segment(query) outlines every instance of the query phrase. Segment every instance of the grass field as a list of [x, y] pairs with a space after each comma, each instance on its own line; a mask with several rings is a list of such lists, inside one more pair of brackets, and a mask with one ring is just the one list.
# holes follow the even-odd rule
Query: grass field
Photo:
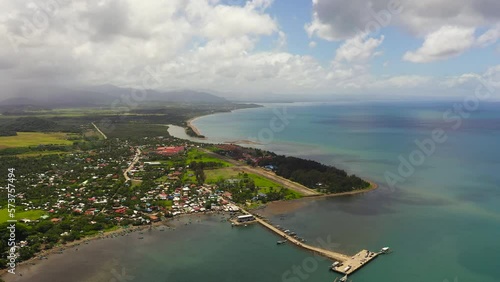
[[[205, 170], [206, 182], [213, 183], [217, 182], [220, 178], [227, 179], [233, 178], [242, 179], [243, 175], [239, 173], [244, 173], [244, 171], [240, 169], [234, 168], [220, 168], [222, 169]], [[282, 187], [281, 185], [271, 180], [261, 176], [255, 174], [249, 173], [248, 177], [254, 180], [255, 185], [259, 187], [266, 188], [275, 188]]]
[[[206, 180], [207, 183], [216, 183], [220, 179], [229, 179], [233, 178], [238, 179], [242, 179], [243, 177], [242, 173], [245, 172], [239, 169], [233, 167], [231, 168], [225, 168], [210, 170], [205, 170]], [[259, 192], [264, 193], [268, 193], [272, 187], [276, 190], [282, 188], [283, 186], [271, 180], [259, 175], [248, 173], [248, 177], [252, 179], [257, 187], [259, 187]], [[287, 194], [286, 199], [295, 199], [303, 197], [301, 194], [295, 191], [285, 188], [287, 190]]]
[[238, 174], [242, 171], [235, 168], [222, 168], [220, 169], [206, 170], [204, 171], [206, 178], [206, 182], [209, 183], [213, 183], [217, 182], [219, 178], [229, 179], [232, 178], [237, 178]]
[[6, 148], [23, 147], [52, 144], [57, 145], [69, 145], [73, 144], [73, 140], [68, 140], [66, 139], [72, 135], [70, 134], [60, 132], [56, 133], [27, 132], [18, 132], [16, 136], [8, 136], [0, 137], [0, 149]]
[[[28, 211], [16, 212], [16, 219], [18, 220], [26, 218], [26, 219], [35, 220], [46, 214], [46, 212], [41, 210], [32, 210]], [[5, 222], [10, 219], [8, 213], [7, 209], [0, 209], [0, 222]]]
[[204, 162], [202, 163], [213, 162], [219, 164], [223, 167], [231, 167], [232, 165], [230, 163], [215, 157], [209, 155], [197, 149], [191, 149], [188, 153], [187, 159], [186, 162], [188, 164], [194, 161], [197, 162]]

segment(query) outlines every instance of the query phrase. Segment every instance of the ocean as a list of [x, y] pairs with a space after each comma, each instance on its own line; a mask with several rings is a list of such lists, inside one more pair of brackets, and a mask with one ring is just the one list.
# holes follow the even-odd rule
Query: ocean
[[364, 248], [375, 251], [385, 246], [390, 246], [394, 253], [379, 258], [352, 276], [353, 281], [398, 281], [402, 282], [433, 281], [500, 281], [500, 147], [500, 103], [481, 104], [476, 111], [454, 114], [453, 109], [456, 102], [381, 103], [319, 103], [267, 104], [262, 108], [241, 110], [230, 113], [216, 114], [195, 120], [194, 124], [211, 140], [224, 141], [247, 139], [259, 142], [263, 148], [279, 153], [312, 159], [339, 167], [380, 184], [380, 188], [373, 192], [357, 196], [316, 200], [286, 216], [281, 225], [297, 231], [311, 242], [330, 236], [337, 245], [337, 250], [353, 254]]
[[[266, 104], [261, 108], [247, 109], [201, 117], [193, 122], [211, 142], [249, 140], [260, 143], [256, 146], [283, 154], [312, 159], [341, 168], [378, 183], [379, 189], [360, 195], [306, 200], [297, 208], [282, 214], [262, 210], [273, 222], [296, 232], [313, 244], [353, 255], [364, 248], [375, 252], [388, 245], [394, 252], [379, 257], [350, 277], [355, 282], [389, 281], [394, 282], [420, 282], [424, 281], [447, 282], [500, 282], [500, 164], [500, 104], [481, 104], [479, 109], [462, 118], [450, 112], [455, 102], [399, 103], [314, 103]], [[302, 281], [329, 282], [341, 276], [328, 271], [331, 262], [288, 244], [276, 246], [277, 236], [258, 225], [234, 228], [214, 215], [192, 220], [189, 224], [184, 217], [175, 230], [145, 232], [143, 241], [135, 235], [98, 241], [82, 247], [77, 259], [58, 261], [56, 257], [43, 262], [39, 267], [43, 269], [38, 280], [21, 279], [16, 281], [63, 281], [70, 276], [73, 281], [156, 281], [181, 282], [201, 281], [212, 282], [230, 281], [247, 282], [298, 282]], [[75, 271], [83, 267], [86, 275], [77, 276]]]

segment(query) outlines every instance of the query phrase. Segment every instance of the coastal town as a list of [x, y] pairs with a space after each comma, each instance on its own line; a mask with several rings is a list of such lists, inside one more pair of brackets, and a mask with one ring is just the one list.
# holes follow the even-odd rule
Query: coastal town
[[[128, 138], [110, 138], [93, 123], [85, 127], [85, 132], [95, 131], [90, 138], [73, 142], [64, 153], [47, 154], [25, 157], [3, 157], [2, 169], [16, 168], [16, 195], [17, 243], [14, 253], [16, 262], [46, 258], [39, 253], [44, 253], [74, 242], [133, 227], [146, 227], [161, 222], [168, 223], [169, 219], [190, 214], [227, 213], [231, 221], [238, 223], [238, 216], [250, 215], [249, 211], [263, 206], [268, 202], [318, 196], [328, 194], [328, 181], [338, 183], [347, 176], [344, 172], [310, 161], [295, 158], [289, 159], [270, 152], [228, 144], [211, 145], [191, 142], [166, 135]], [[335, 191], [349, 193], [369, 188], [367, 183], [357, 178], [352, 182], [346, 182], [347, 191], [343, 190]], [[325, 178], [319, 172], [316, 179], [307, 176], [304, 168], [324, 170]], [[5, 257], [0, 260], [1, 267], [7, 267], [10, 261]], [[7, 184], [1, 186], [1, 193], [7, 193]], [[257, 220], [265, 224], [264, 219], [257, 215]], [[3, 248], [4, 255], [12, 249]], [[288, 180], [293, 172], [295, 181]], [[339, 185], [330, 189], [345, 189]], [[305, 239], [299, 238], [303, 244]]]

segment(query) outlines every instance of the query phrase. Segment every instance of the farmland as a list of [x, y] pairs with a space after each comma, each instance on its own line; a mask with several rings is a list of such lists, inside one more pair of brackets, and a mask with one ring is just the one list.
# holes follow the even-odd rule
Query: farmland
[[75, 136], [70, 134], [57, 132], [57, 133], [26, 132], [18, 132], [16, 136], [8, 136], [0, 137], [0, 149], [8, 148], [23, 147], [35, 146], [40, 145], [72, 145], [73, 141], [67, 139], [72, 137], [75, 138]]

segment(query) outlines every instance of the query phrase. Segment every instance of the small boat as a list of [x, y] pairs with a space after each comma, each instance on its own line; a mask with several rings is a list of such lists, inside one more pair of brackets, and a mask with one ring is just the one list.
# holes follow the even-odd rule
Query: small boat
[[388, 247], [383, 247], [380, 252], [381, 253], [386, 254], [390, 252], [390, 248]]
[[287, 240], [279, 240], [278, 242], [277, 240], [277, 245], [279, 245], [283, 244], [287, 242]]
[[332, 262], [331, 269], [333, 270], [338, 266], [340, 265], [340, 262], [336, 261], [333, 263]]
[[344, 282], [346, 282], [348, 278], [346, 274], [345, 276], [340, 279], [339, 281]]

